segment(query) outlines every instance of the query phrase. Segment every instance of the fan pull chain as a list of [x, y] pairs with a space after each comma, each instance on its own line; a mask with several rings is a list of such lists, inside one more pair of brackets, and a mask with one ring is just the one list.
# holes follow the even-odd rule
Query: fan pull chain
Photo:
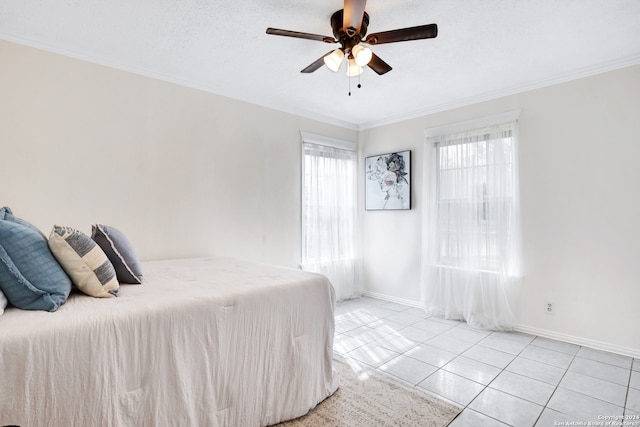
[[360, 81], [360, 73], [358, 76], [358, 83], [357, 87], [360, 88], [362, 87]]
[[349, 86], [348, 96], [351, 96], [351, 78], [353, 77], [349, 76], [348, 79], [348, 88]]

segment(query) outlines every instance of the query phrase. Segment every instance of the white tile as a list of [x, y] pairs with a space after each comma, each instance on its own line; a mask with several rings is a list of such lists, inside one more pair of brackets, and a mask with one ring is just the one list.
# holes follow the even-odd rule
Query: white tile
[[535, 427], [543, 427], [575, 425], [579, 425], [579, 420], [576, 418], [570, 416], [551, 409], [546, 407], [543, 411], [536, 424]]
[[607, 416], [617, 416], [622, 415], [623, 409], [620, 407], [586, 395], [562, 387], [558, 387], [546, 407], [552, 409], [583, 421], [603, 421], [598, 417]]
[[502, 352], [478, 345], [476, 345], [466, 351], [461, 355], [493, 366], [503, 369], [517, 356], [511, 354]]
[[483, 390], [484, 386], [475, 382], [446, 371], [439, 370], [417, 385], [420, 387], [461, 405], [466, 406]]
[[422, 344], [404, 353], [406, 355], [421, 361], [440, 368], [450, 361], [454, 359], [457, 355], [439, 348], [429, 346], [425, 344]]
[[506, 370], [512, 372], [553, 385], [557, 385], [560, 381], [565, 372], [565, 370], [538, 362], [523, 358], [518, 357], [507, 366]]
[[437, 322], [454, 327], [464, 323], [464, 322], [460, 320], [446, 319], [442, 317], [436, 316], [431, 316], [430, 319]]
[[371, 305], [382, 305], [388, 302], [388, 301], [377, 298], [376, 298], [365, 296], [358, 298], [355, 300], [358, 301], [368, 306]]
[[446, 331], [441, 334], [442, 336], [446, 336], [475, 344], [487, 337], [491, 333], [486, 331], [478, 331], [468, 328], [455, 327]]
[[549, 384], [508, 371], [504, 371], [488, 386], [490, 387], [509, 394], [532, 402], [543, 406], [546, 405], [555, 389], [554, 385]]
[[345, 334], [351, 336], [356, 337], [366, 342], [373, 342], [383, 337], [388, 334], [386, 333], [366, 326], [362, 326], [345, 332]]
[[427, 317], [425, 312], [424, 309], [415, 307], [412, 307], [408, 309], [405, 311], [409, 314], [410, 314], [423, 318], [423, 319]]
[[631, 373], [631, 377], [629, 385], [631, 388], [640, 389], [640, 372], [636, 371], [632, 371]]
[[640, 359], [635, 358], [633, 362], [632, 370], [633, 369], [635, 371], [640, 371]]
[[517, 342], [526, 344], [530, 344], [536, 337], [536, 336], [520, 332], [510, 331], [512, 332], [493, 332], [492, 335], [501, 337], [509, 340]]
[[622, 368], [605, 363], [579, 357], [576, 357], [569, 368], [569, 370], [580, 373], [607, 381], [613, 382], [620, 385], [627, 386], [629, 381], [630, 374], [631, 370]]
[[630, 369], [632, 364], [633, 359], [630, 357], [617, 354], [594, 349], [586, 347], [582, 347], [578, 352], [577, 356], [584, 358], [601, 362], [616, 366], [627, 369]]
[[629, 390], [628, 388], [628, 394], [626, 404], [626, 408], [637, 413], [640, 413], [640, 390], [630, 388]]
[[572, 371], [568, 371], [558, 386], [569, 389], [616, 405], [623, 408], [627, 392], [627, 387], [616, 384]]
[[418, 328], [423, 329], [437, 333], [441, 333], [453, 328], [453, 326], [449, 325], [439, 322], [433, 320], [429, 318], [430, 319], [424, 319], [420, 321], [413, 324], [412, 326]]
[[378, 319], [378, 317], [372, 315], [365, 310], [356, 310], [352, 311], [346, 312], [340, 315], [336, 316], [336, 322], [349, 321], [355, 323], [359, 325], [365, 325]]
[[345, 357], [353, 358], [375, 368], [380, 366], [398, 355], [398, 353], [376, 345], [367, 344], [345, 354]]
[[373, 342], [374, 345], [378, 345], [380, 346], [399, 353], [403, 353], [408, 350], [417, 346], [419, 343], [413, 341], [406, 338], [401, 334], [397, 333], [392, 333], [378, 340]]
[[366, 342], [356, 337], [352, 337], [348, 335], [336, 335], [334, 339], [334, 347], [333, 345], [334, 352], [336, 352], [343, 355], [367, 343]]
[[529, 344], [536, 346], [556, 351], [572, 355], [574, 355], [580, 350], [580, 346], [573, 344], [568, 343], [561, 341], [541, 337], [537, 337]]
[[350, 300], [340, 301], [336, 303], [336, 311], [346, 312], [355, 311], [367, 306], [369, 306], [361, 302], [360, 299], [354, 299]]
[[443, 367], [442, 369], [456, 374], [476, 382], [486, 385], [490, 383], [501, 371], [499, 368], [461, 356], [454, 359]]
[[625, 415], [624, 413], [625, 419], [624, 418], [625, 426], [626, 427], [640, 427], [640, 411], [638, 412], [633, 411], [629, 410], [625, 410]]
[[622, 408], [595, 398], [570, 390], [560, 387], [558, 387], [548, 403], [547, 407], [575, 418], [584, 421], [602, 421], [597, 417], [622, 415], [623, 411]]
[[486, 388], [469, 406], [469, 408], [512, 426], [532, 427], [535, 423], [542, 411], [543, 407], [533, 403], [502, 392], [491, 388]]
[[339, 316], [357, 311], [360, 307], [357, 305], [349, 303], [337, 303], [334, 312], [336, 318]]
[[535, 346], [530, 345], [521, 352], [519, 356], [525, 358], [533, 360], [564, 369], [568, 368], [575, 356], [564, 353]]
[[440, 348], [453, 353], [460, 354], [468, 349], [474, 345], [470, 343], [453, 338], [446, 337], [441, 335], [439, 335], [429, 340], [425, 341], [425, 344]]
[[365, 325], [371, 328], [376, 329], [382, 332], [389, 333], [397, 332], [407, 327], [407, 325], [402, 323], [390, 320], [387, 317], [382, 319], [378, 319], [374, 321]]
[[418, 316], [414, 315], [404, 312], [396, 312], [396, 313], [385, 317], [388, 319], [397, 322], [406, 324], [407, 325], [411, 325], [423, 320], [423, 317]]
[[400, 355], [379, 367], [379, 369], [413, 385], [415, 385], [419, 383], [435, 372], [438, 368], [434, 366], [427, 364], [407, 356]]
[[423, 329], [417, 328], [413, 326], [408, 326], [398, 331], [398, 335], [399, 334], [410, 340], [418, 342], [423, 342], [428, 340], [438, 335], [439, 333]]
[[374, 306], [367, 306], [364, 310], [371, 315], [376, 317], [377, 318], [383, 318], [388, 317], [394, 314], [397, 314], [397, 312], [380, 306], [372, 305]]
[[487, 416], [479, 413], [468, 408], [466, 408], [455, 418], [453, 422], [449, 424], [449, 427], [503, 427], [503, 426], [507, 427], [508, 425]]
[[349, 320], [343, 320], [341, 321], [337, 321], [335, 324], [335, 332], [338, 333], [343, 333], [350, 330], [357, 328], [361, 326], [360, 324]]
[[527, 347], [528, 342], [521, 341], [516, 339], [512, 339], [503, 335], [499, 335], [495, 333], [490, 335], [480, 342], [479, 344], [486, 347], [496, 350], [508, 353], [515, 355], [519, 354], [523, 349]]
[[393, 302], [387, 302], [385, 303], [380, 305], [381, 307], [399, 312], [409, 309], [409, 306]]

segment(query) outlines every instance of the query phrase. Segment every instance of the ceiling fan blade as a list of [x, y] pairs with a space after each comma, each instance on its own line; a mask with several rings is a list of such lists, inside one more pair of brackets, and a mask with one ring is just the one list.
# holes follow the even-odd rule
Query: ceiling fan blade
[[351, 37], [356, 34], [360, 33], [361, 26], [366, 6], [366, 0], [344, 0], [344, 9], [343, 28], [346, 33]]
[[266, 32], [267, 34], [283, 36], [298, 38], [321, 41], [328, 43], [337, 43], [337, 41], [332, 37], [314, 34], [294, 31], [272, 28], [267, 28]]
[[321, 57], [312, 63], [302, 70], [301, 69], [301, 73], [311, 73], [315, 71], [324, 65], [325, 65], [324, 61], [324, 57], [331, 53], [333, 51], [329, 51]]
[[395, 42], [434, 38], [438, 35], [438, 29], [436, 24], [429, 24], [420, 26], [412, 27], [376, 33], [371, 34], [367, 36], [364, 42], [373, 45]]
[[367, 65], [379, 75], [382, 75], [392, 70], [392, 67], [384, 61], [373, 52], [371, 61]]

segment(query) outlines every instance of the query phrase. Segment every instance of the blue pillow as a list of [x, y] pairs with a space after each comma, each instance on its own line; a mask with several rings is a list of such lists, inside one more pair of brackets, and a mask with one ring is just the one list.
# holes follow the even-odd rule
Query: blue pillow
[[67, 300], [72, 287], [72, 283], [49, 249], [47, 239], [40, 230], [28, 222], [15, 217], [9, 207], [0, 208], [0, 288], [10, 303], [20, 309], [54, 311]]

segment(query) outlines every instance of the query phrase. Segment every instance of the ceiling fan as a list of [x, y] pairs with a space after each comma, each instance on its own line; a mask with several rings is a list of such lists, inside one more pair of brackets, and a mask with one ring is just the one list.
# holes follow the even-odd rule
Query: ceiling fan
[[273, 28], [267, 28], [266, 33], [268, 34], [321, 41], [327, 43], [340, 43], [340, 47], [327, 53], [302, 70], [301, 73], [311, 73], [325, 65], [334, 72], [338, 71], [343, 59], [347, 57], [347, 76], [356, 76], [362, 73], [364, 66], [368, 66], [380, 75], [390, 72], [392, 67], [380, 58], [368, 48], [361, 45], [363, 43], [370, 45], [433, 38], [437, 37], [438, 29], [436, 24], [430, 24], [393, 30], [370, 34], [365, 37], [369, 22], [369, 14], [365, 12], [366, 0], [344, 0], [344, 8], [335, 12], [331, 18], [331, 26], [333, 30], [334, 37]]

